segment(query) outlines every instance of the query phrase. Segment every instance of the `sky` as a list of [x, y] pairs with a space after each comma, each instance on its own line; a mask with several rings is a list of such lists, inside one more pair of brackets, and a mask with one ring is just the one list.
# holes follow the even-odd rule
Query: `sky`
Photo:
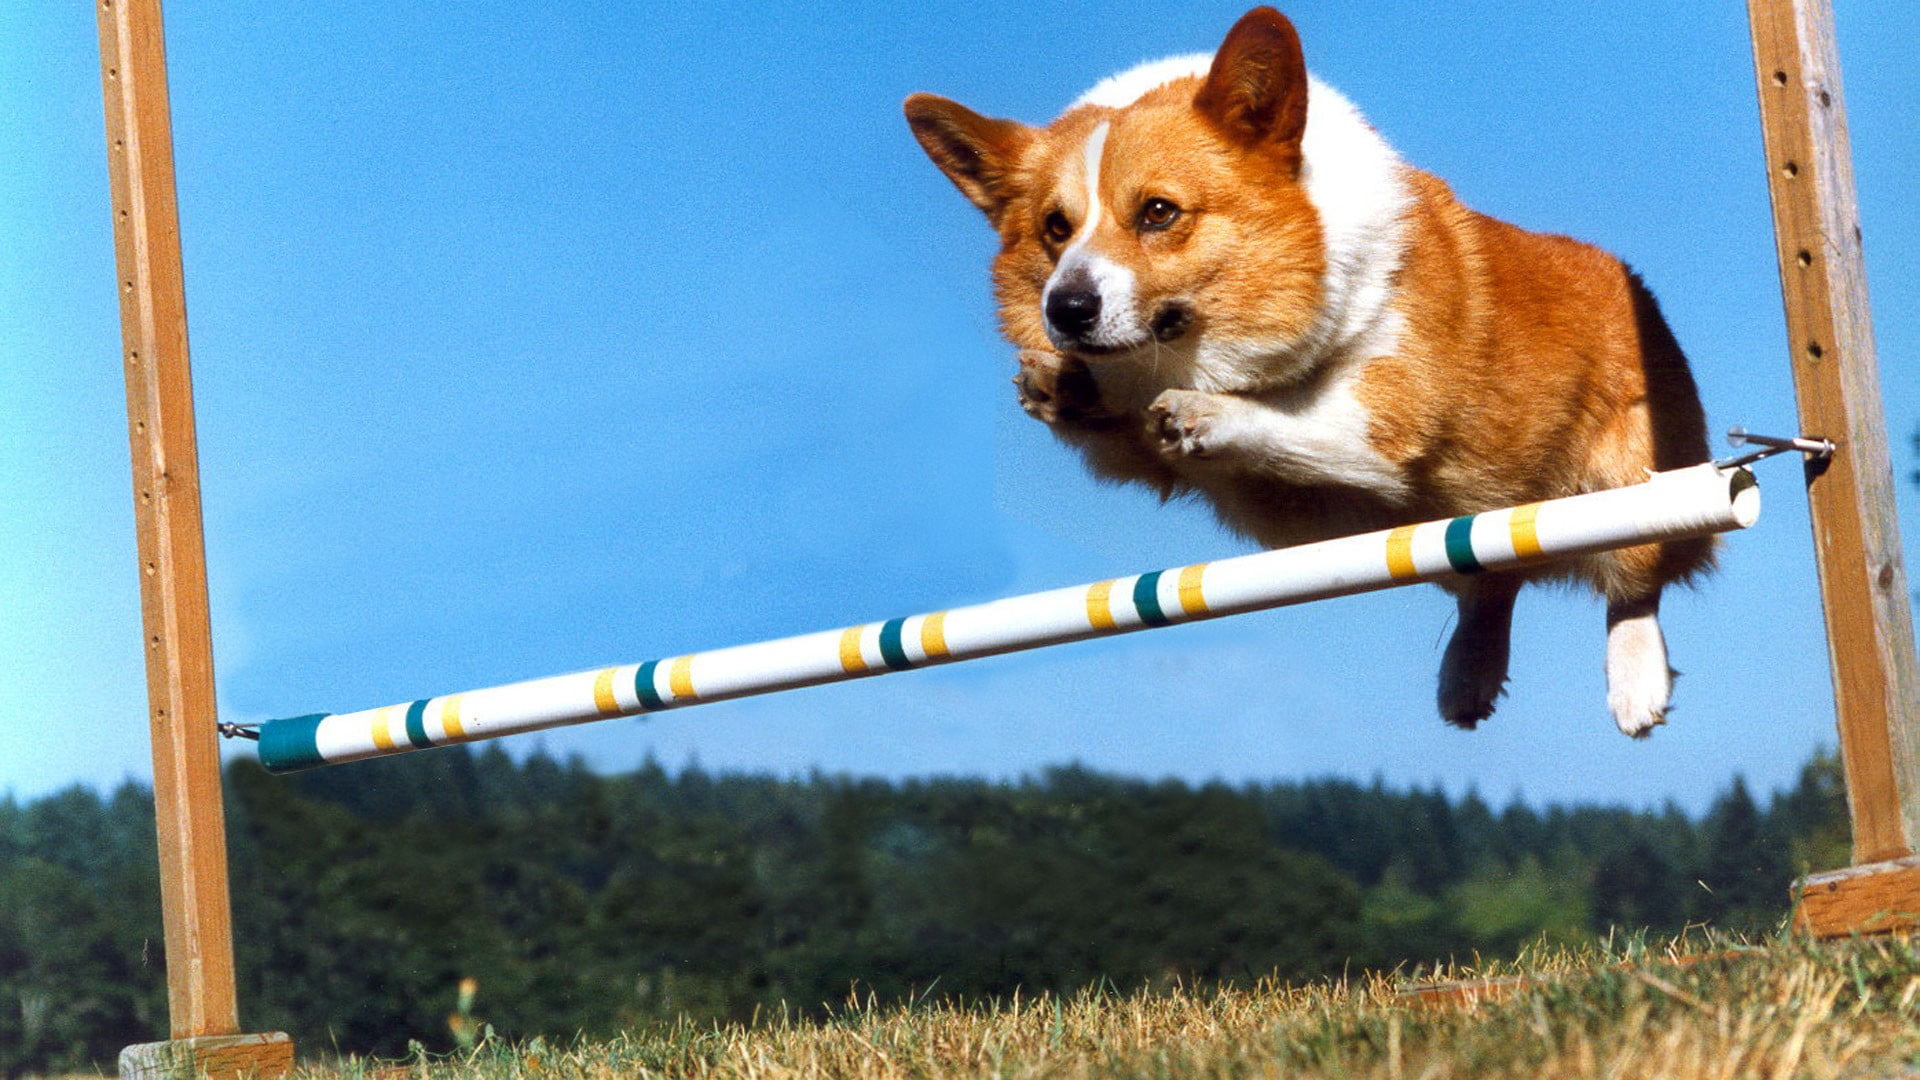
[[[908, 92], [934, 90], [987, 113], [1043, 123], [1099, 78], [1149, 58], [1213, 48], [1243, 9], [1238, 3], [849, 5], [357, 0], [314, 6], [203, 0], [170, 5], [167, 27], [220, 708], [233, 722], [369, 706], [942, 608], [1244, 552], [1200, 507], [1099, 484], [1016, 405], [986, 283], [991, 231], [918, 150], [899, 113]], [[1735, 775], [1777, 789], [1836, 735], [1799, 470], [1764, 465], [1761, 524], [1728, 542], [1712, 582], [1669, 597], [1663, 619], [1680, 680], [1670, 724], [1642, 743], [1618, 735], [1604, 707], [1602, 606], [1592, 596], [1532, 589], [1519, 602], [1510, 697], [1478, 733], [1446, 728], [1431, 702], [1453, 604], [1429, 586], [505, 741], [619, 772], [642, 762], [753, 772], [1017, 777], [1069, 762], [1131, 775], [1239, 782], [1336, 776], [1542, 802], [1706, 805]], [[1607, 246], [1643, 272], [1692, 359], [1713, 427], [1795, 428], [1746, 25], [1738, 5], [1629, 0], [1603, 5], [1312, 2], [1290, 6], [1315, 73], [1350, 97], [1411, 163], [1440, 175], [1476, 210]], [[0, 9], [0, 794], [27, 799], [77, 783], [101, 787], [148, 776], [138, 597], [95, 25], [85, 4], [15, 0]], [[1895, 471], [1913, 473], [1920, 414], [1920, 155], [1916, 4], [1835, 2]], [[1914, 486], [1901, 483], [1908, 554], [1920, 533]]]

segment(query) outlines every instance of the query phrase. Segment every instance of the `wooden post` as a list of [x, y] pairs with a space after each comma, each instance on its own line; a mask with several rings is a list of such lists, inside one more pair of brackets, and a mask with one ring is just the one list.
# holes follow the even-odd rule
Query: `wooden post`
[[1911, 925], [1920, 910], [1920, 867], [1911, 860], [1920, 830], [1920, 680], [1894, 501], [1895, 488], [1881, 403], [1836, 42], [1830, 0], [1749, 0], [1749, 12], [1789, 344], [1802, 432], [1834, 439], [1840, 449], [1829, 462], [1809, 467], [1807, 481], [1853, 835], [1853, 869], [1811, 877], [1797, 886], [1799, 924], [1822, 937]]
[[171, 1042], [129, 1048], [122, 1058], [122, 1075], [192, 1075], [212, 1069], [229, 1076], [283, 1071], [291, 1065], [291, 1045], [284, 1036], [240, 1035], [237, 1013], [209, 619], [165, 59], [159, 0], [97, 0], [114, 229], [141, 583]]

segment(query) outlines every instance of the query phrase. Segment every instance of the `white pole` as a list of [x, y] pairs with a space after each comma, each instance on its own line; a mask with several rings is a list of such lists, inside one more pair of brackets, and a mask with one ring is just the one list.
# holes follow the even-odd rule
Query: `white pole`
[[343, 714], [320, 714], [269, 721], [260, 728], [259, 758], [268, 770], [279, 772], [833, 682], [1469, 574], [1525, 567], [1604, 550], [1745, 528], [1759, 516], [1759, 491], [1749, 471], [1706, 464], [1658, 474], [1638, 485], [1022, 596], [860, 626], [541, 679]]

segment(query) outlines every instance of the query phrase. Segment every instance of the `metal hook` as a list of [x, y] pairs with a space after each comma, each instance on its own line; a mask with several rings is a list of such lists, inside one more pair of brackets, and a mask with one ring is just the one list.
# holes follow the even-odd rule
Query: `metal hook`
[[1727, 439], [1732, 446], [1754, 445], [1761, 448], [1739, 456], [1717, 460], [1713, 463], [1720, 468], [1741, 467], [1786, 452], [1797, 451], [1807, 455], [1809, 460], [1823, 461], [1832, 457], [1838, 447], [1832, 440], [1810, 436], [1780, 437], [1755, 434], [1737, 426], [1728, 430]]

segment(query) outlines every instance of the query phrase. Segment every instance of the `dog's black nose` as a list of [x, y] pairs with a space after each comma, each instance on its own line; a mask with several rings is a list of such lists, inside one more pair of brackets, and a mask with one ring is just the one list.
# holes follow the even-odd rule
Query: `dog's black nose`
[[1048, 321], [1056, 331], [1065, 336], [1078, 337], [1092, 327], [1100, 315], [1101, 302], [1099, 293], [1094, 289], [1066, 287], [1053, 290], [1046, 299], [1045, 314]]

